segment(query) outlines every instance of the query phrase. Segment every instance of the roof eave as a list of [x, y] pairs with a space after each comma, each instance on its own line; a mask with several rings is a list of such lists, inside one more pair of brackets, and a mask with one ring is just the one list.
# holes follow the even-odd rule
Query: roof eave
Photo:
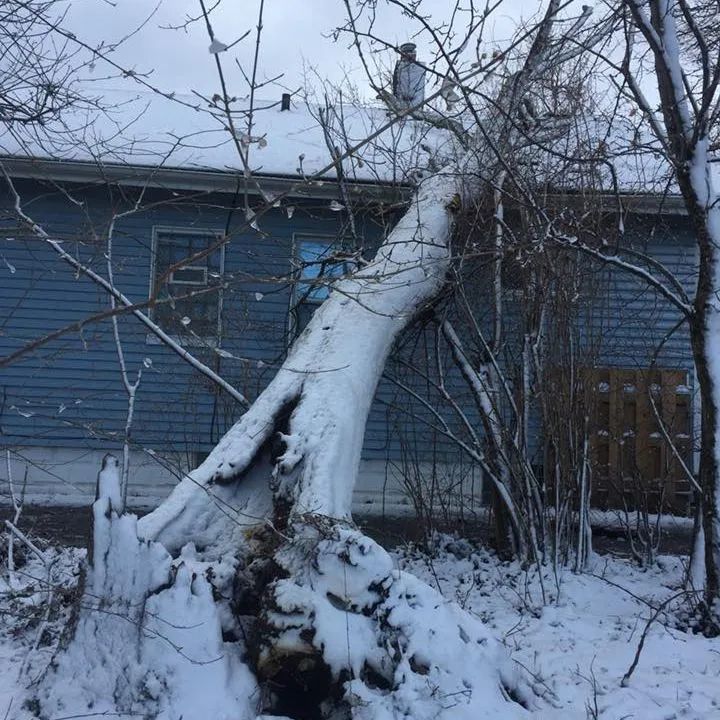
[[608, 210], [614, 204], [616, 210], [618, 206], [618, 197], [624, 210], [640, 214], [683, 215], [687, 215], [687, 208], [682, 197], [678, 194], [658, 193], [622, 193], [618, 196], [610, 194], [605, 196], [605, 201]]
[[[239, 184], [244, 191], [243, 175], [237, 172], [209, 169], [164, 167], [108, 163], [102, 164], [76, 160], [32, 158], [11, 156], [0, 158], [5, 171], [10, 177], [72, 183], [99, 184], [112, 183], [130, 187], [147, 187], [208, 193], [236, 193]], [[259, 173], [256, 176], [265, 195], [287, 194], [294, 198], [321, 199], [338, 199], [338, 183], [333, 177], [304, 181], [296, 177]], [[345, 182], [347, 189], [353, 197], [367, 201], [388, 201], [406, 197], [411, 189], [409, 185], [353, 180]], [[248, 183], [247, 193], [256, 195], [260, 193], [255, 183]]]
[[[103, 184], [109, 182], [130, 187], [142, 187], [208, 193], [236, 193], [239, 185], [244, 190], [243, 175], [237, 172], [210, 169], [165, 167], [111, 163], [99, 164], [85, 161], [7, 156], [0, 159], [5, 171], [10, 177], [72, 183]], [[683, 199], [678, 195], [647, 193], [598, 193], [601, 209], [608, 212], [617, 210], [619, 197], [624, 210], [640, 214], [687, 215]], [[294, 198], [330, 200], [338, 198], [338, 185], [334, 177], [303, 181], [297, 177], [274, 174], [258, 173], [257, 177], [265, 195], [287, 194]], [[365, 201], [395, 201], [407, 199], [412, 188], [407, 184], [395, 184], [364, 180], [346, 181], [347, 190], [354, 198]], [[550, 197], [579, 198], [575, 192], [555, 192]], [[260, 194], [255, 183], [248, 183], [247, 192], [256, 195]]]
[[[592, 195], [592, 203], [600, 212], [615, 213], [621, 207], [624, 212], [630, 212], [636, 214], [687, 215], [687, 210], [682, 197], [676, 194], [641, 192], [622, 192], [616, 193], [605, 191]], [[553, 192], [546, 196], [549, 202], [558, 201], [575, 204], [587, 202], [589, 198], [586, 194], [566, 190]]]

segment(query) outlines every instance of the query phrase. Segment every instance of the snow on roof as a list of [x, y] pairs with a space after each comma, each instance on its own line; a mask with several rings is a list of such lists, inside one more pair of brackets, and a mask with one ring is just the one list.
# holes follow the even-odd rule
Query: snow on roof
[[[564, 132], [550, 142], [540, 140], [542, 151], [530, 147], [531, 164], [537, 168], [536, 175], [543, 183], [561, 189], [657, 196], [678, 198], [680, 192], [676, 180], [674, 168], [668, 161], [661, 143], [649, 130], [646, 120], [638, 115], [616, 113], [612, 117], [594, 116], [578, 116], [568, 119]], [[710, 165], [716, 185], [720, 183], [720, 164], [716, 161]]]
[[[217, 104], [209, 104], [195, 95], [174, 95], [170, 98], [154, 92], [111, 90], [97, 91], [103, 111], [89, 106], [65, 116], [65, 124], [37, 135], [27, 128], [0, 127], [0, 153], [4, 156], [87, 162], [125, 166], [158, 167], [180, 170], [206, 170], [242, 174], [242, 163], [225, 118]], [[411, 119], [393, 121], [385, 108], [347, 103], [330, 111], [318, 105], [293, 99], [290, 110], [283, 111], [279, 100], [255, 102], [249, 159], [251, 170], [260, 175], [300, 179], [320, 172], [326, 178], [336, 177], [326, 135], [320, 122], [321, 111], [330, 116], [329, 129], [330, 142], [344, 152], [382, 129], [377, 136], [343, 161], [343, 172], [350, 180], [383, 183], [410, 182], [421, 171], [454, 151], [450, 133]], [[637, 118], [615, 116], [610, 123], [602, 119], [576, 118], [561, 137], [554, 138], [546, 152], [530, 146], [527, 161], [537, 177], [559, 189], [588, 189], [655, 195], [678, 194], [672, 172], [655, 141], [644, 132]], [[247, 140], [247, 99], [234, 102], [237, 141]], [[584, 162], [570, 163], [562, 155], [584, 157]], [[720, 163], [714, 165], [720, 183]]]
[[[32, 134], [26, 128], [6, 127], [0, 129], [0, 153], [6, 156], [143, 166], [161, 166], [168, 168], [223, 171], [242, 173], [242, 162], [227, 126], [228, 122], [219, 108], [191, 95], [175, 95], [171, 98], [150, 92], [106, 90], [98, 104], [103, 110], [85, 107], [65, 116], [63, 127], [52, 127], [42, 135]], [[429, 154], [450, 141], [447, 134], [410, 119], [392, 123], [387, 111], [377, 107], [345, 105], [339, 110], [329, 113], [331, 142], [343, 152], [386, 125], [391, 125], [344, 162], [343, 170], [347, 177], [360, 181], [393, 182], [408, 181], [417, 169], [427, 166]], [[290, 110], [283, 111], [278, 98], [277, 102], [255, 102], [249, 157], [251, 169], [258, 174], [299, 178], [325, 170], [324, 176], [335, 177], [330, 150], [319, 119], [322, 107], [293, 101]], [[248, 138], [246, 112], [237, 111], [234, 121], [239, 141]], [[246, 108], [240, 100], [233, 107]]]

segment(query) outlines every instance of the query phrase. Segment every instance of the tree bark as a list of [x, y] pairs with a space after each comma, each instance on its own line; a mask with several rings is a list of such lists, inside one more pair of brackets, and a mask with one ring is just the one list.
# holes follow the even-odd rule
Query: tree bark
[[[702, 406], [700, 464], [699, 471], [702, 499], [706, 578], [705, 598], [711, 622], [720, 632], [720, 523], [720, 358], [720, 195], [715, 187], [709, 156], [711, 107], [715, 105], [716, 84], [710, 79], [714, 72], [707, 57], [700, 59], [706, 63], [698, 88], [692, 89], [684, 84], [685, 72], [677, 23], [687, 13], [693, 14], [693, 8], [681, 9], [677, 0], [651, 0], [648, 15], [642, 3], [633, 0], [626, 3], [635, 24], [647, 41], [651, 49], [665, 133], [653, 122], [653, 131], [665, 147], [668, 163], [673, 166], [678, 185], [699, 249], [698, 281], [690, 321], [691, 342]], [[647, 107], [642, 97], [639, 102]]]
[[[700, 393], [701, 413], [699, 473], [699, 482], [702, 489], [702, 520], [704, 540], [705, 580], [705, 598], [708, 608], [712, 608], [720, 596], [720, 539], [718, 495], [720, 465], [718, 461], [718, 438], [719, 432], [717, 398], [720, 393], [720, 356], [709, 360], [708, 332], [713, 331], [717, 334], [720, 324], [717, 308], [712, 307], [710, 285], [711, 269], [716, 264], [701, 252], [698, 288], [695, 305], [695, 316], [691, 324], [691, 340]], [[703, 267], [707, 261], [709, 267]]]

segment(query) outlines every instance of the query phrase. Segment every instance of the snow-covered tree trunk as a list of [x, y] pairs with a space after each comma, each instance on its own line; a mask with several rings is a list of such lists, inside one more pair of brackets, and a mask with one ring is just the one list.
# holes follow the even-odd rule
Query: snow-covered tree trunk
[[[705, 587], [707, 603], [710, 609], [720, 601], [720, 304], [720, 224], [717, 217], [707, 225], [694, 223], [700, 246], [700, 262], [698, 284], [695, 302], [695, 314], [691, 324], [691, 337], [702, 406], [699, 480], [702, 491], [702, 502], [705, 569]], [[720, 198], [716, 197], [710, 215], [718, 215], [717, 203]], [[715, 612], [720, 622], [720, 607], [715, 607]]]
[[[683, 0], [621, 0], [613, 11], [623, 14], [626, 51], [620, 66], [611, 60], [609, 65], [619, 71], [641, 113], [643, 125], [656, 140], [657, 147], [672, 173], [684, 205], [699, 252], [698, 275], [694, 298], [689, 299], [679, 279], [664, 271], [662, 280], [640, 266], [601, 254], [595, 255], [645, 280], [680, 310], [688, 324], [701, 404], [700, 451], [698, 487], [701, 496], [703, 532], [695, 532], [690, 577], [694, 589], [705, 588], [704, 607], [707, 633], [720, 633], [720, 361], [720, 195], [711, 155], [720, 115], [720, 59], [715, 11], [711, 3], [688, 3]], [[644, 69], [651, 71], [660, 99], [659, 107], [649, 101], [639, 79]], [[697, 576], [701, 564], [704, 568], [704, 578]]]
[[382, 245], [373, 262], [337, 284], [293, 346], [281, 369], [249, 410], [219, 443], [203, 464], [177, 487], [167, 502], [139, 523], [145, 537], [173, 542], [167, 537], [197, 500], [210, 504], [214, 486], [232, 485], [260, 462], [265, 447], [279, 432], [282, 448], [262, 460], [267, 461], [275, 498], [275, 520], [282, 525], [307, 513], [346, 521], [350, 519], [352, 494], [359, 464], [367, 416], [376, 387], [395, 338], [421, 308], [436, 296], [443, 284], [450, 256], [449, 242], [463, 187], [463, 172], [455, 166], [424, 180], [407, 212]]
[[219, 557], [214, 561], [201, 563], [190, 544], [175, 559], [162, 544], [138, 538], [136, 516], [119, 514], [122, 506], [121, 469], [115, 456], [106, 455], [97, 481], [97, 499], [93, 506], [93, 535], [82, 600], [67, 648], [59, 653], [37, 691], [41, 717], [131, 714], [147, 717], [230, 720], [255, 718], [252, 690], [258, 691], [251, 672], [242, 661], [242, 647], [223, 641], [223, 614], [228, 607], [213, 600], [213, 593], [224, 591], [233, 572], [233, 557]]
[[[626, 0], [632, 19], [651, 48], [658, 91], [661, 99], [662, 125], [657, 120], [651, 125], [675, 171], [677, 181], [699, 249], [698, 281], [692, 311], [689, 319], [692, 348], [697, 374], [702, 410], [699, 479], [702, 492], [703, 527], [705, 546], [705, 596], [711, 623], [720, 629], [720, 467], [720, 194], [715, 186], [709, 151], [712, 122], [717, 119], [718, 83], [720, 76], [720, 59], [708, 46], [694, 9], [676, 0], [650, 0], [647, 4], [636, 0]], [[685, 51], [690, 63], [699, 63], [696, 86], [690, 85], [689, 72], [683, 61], [683, 42], [690, 43], [690, 49]], [[647, 105], [636, 85], [633, 92]], [[678, 22], [683, 22], [683, 40], [678, 29]], [[650, 109], [651, 123], [655, 113]]]

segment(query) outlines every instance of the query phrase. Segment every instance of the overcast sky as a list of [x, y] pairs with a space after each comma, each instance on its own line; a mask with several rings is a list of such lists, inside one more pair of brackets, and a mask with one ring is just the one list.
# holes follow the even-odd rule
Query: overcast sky
[[[92, 44], [115, 42], [149, 18], [146, 24], [113, 55], [122, 66], [139, 71], [152, 71], [151, 81], [163, 90], [182, 92], [193, 90], [215, 92], [217, 81], [206, 29], [202, 23], [196, 23], [186, 30], [168, 30], [164, 27], [181, 25], [189, 15], [197, 16], [200, 8], [198, 0], [163, 0], [152, 15], [155, 0], [114, 0], [114, 4], [106, 0], [70, 0], [69, 23], [78, 35]], [[367, 87], [356, 53], [349, 45], [349, 37], [334, 43], [331, 34], [345, 20], [344, 0], [265, 0], [264, 25], [261, 48], [261, 76], [268, 78], [284, 72], [282, 84], [293, 91], [303, 84], [303, 64], [312, 69], [320, 76], [338, 82], [349, 71], [364, 96]], [[224, 63], [230, 68], [236, 57], [247, 68], [251, 62], [259, 0], [224, 0], [213, 16], [216, 36], [228, 45], [249, 29], [253, 31], [242, 43], [223, 55]], [[538, 11], [538, 0], [508, 0], [486, 32], [486, 38], [500, 43], [507, 38], [523, 11], [527, 14]], [[412, 39], [418, 28], [410, 20], [378, 3], [385, 8], [376, 31], [388, 42], [398, 44]], [[447, 18], [450, 0], [424, 0], [423, 9], [437, 23]], [[231, 94], [245, 94], [238, 73], [230, 73]], [[282, 92], [280, 86], [263, 90], [263, 97], [274, 97]], [[428, 52], [421, 38], [419, 44], [421, 57]], [[100, 64], [96, 73], [101, 79], [102, 75]], [[208, 8], [214, 0], [207, 0]]]

